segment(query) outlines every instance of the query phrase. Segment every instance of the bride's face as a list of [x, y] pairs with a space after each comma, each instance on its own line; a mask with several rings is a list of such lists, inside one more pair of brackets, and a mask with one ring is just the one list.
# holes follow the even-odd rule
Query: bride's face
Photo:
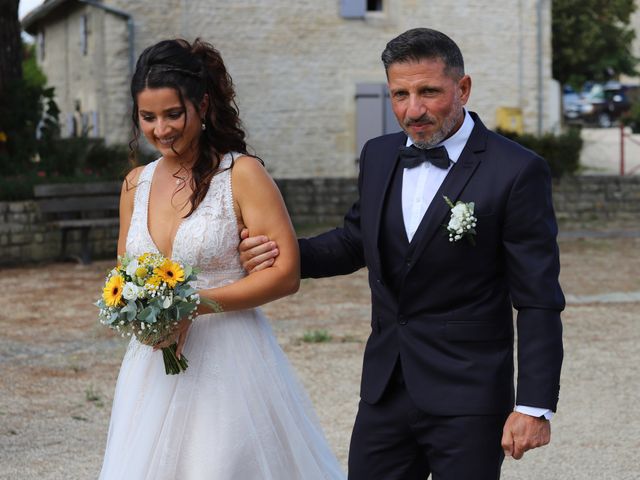
[[138, 110], [138, 117], [140, 128], [147, 139], [165, 158], [183, 161], [188, 161], [197, 153], [198, 141], [201, 131], [201, 116], [206, 110], [206, 103], [200, 104], [200, 111], [186, 98], [183, 106], [175, 89], [171, 88], [146, 88], [139, 93], [137, 98]]

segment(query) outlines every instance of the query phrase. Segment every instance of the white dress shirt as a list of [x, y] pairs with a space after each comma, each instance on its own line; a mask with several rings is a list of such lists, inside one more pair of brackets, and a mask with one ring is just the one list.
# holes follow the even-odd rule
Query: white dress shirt
[[[418, 167], [404, 169], [402, 183], [402, 210], [405, 229], [409, 243], [412, 240], [428, 208], [449, 171], [458, 160], [470, 136], [474, 126], [474, 121], [465, 109], [465, 117], [462, 125], [454, 134], [436, 146], [444, 146], [452, 163], [447, 169], [437, 168], [429, 162], [423, 162]], [[554, 412], [548, 409], [517, 405], [514, 411], [537, 417], [543, 416], [550, 420]], [[413, 146], [413, 141], [408, 136], [406, 146]], [[443, 198], [436, 201], [444, 201]]]

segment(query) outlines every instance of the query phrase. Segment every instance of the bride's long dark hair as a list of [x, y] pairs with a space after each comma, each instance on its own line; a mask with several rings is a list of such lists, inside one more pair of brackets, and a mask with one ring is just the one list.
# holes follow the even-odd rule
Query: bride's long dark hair
[[193, 194], [190, 199], [191, 208], [186, 217], [192, 214], [205, 197], [212, 178], [218, 171], [222, 157], [229, 152], [248, 154], [244, 132], [235, 98], [235, 92], [232, 80], [218, 51], [210, 44], [198, 39], [191, 43], [183, 39], [163, 40], [145, 49], [138, 59], [131, 83], [133, 132], [133, 139], [130, 144], [132, 167], [137, 165], [136, 153], [140, 132], [137, 97], [140, 92], [147, 88], [173, 88], [177, 93], [182, 106], [186, 112], [185, 99], [193, 104], [197, 111], [206, 93], [209, 101], [204, 120], [206, 129], [200, 135], [196, 161], [191, 168]]

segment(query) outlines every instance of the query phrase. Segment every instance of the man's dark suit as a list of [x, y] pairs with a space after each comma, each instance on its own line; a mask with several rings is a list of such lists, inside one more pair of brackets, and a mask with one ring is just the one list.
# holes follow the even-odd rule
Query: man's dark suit
[[[392, 269], [382, 248], [384, 212], [400, 199], [389, 196], [398, 159], [398, 148], [407, 142], [404, 132], [371, 139], [361, 151], [358, 200], [345, 217], [343, 227], [300, 242], [303, 277], [324, 277], [350, 273], [364, 266], [368, 267], [372, 301], [371, 333], [365, 349], [361, 389], [362, 401], [372, 405], [381, 400], [399, 358], [407, 391], [417, 407], [431, 415], [446, 416], [475, 415], [505, 415], [515, 404], [556, 410], [562, 354], [560, 311], [564, 308], [564, 298], [558, 282], [559, 262], [556, 239], [557, 227], [552, 205], [550, 174], [546, 162], [532, 152], [486, 129], [476, 114], [471, 114], [476, 124], [459, 159], [451, 169], [427, 211], [403, 258], [393, 258]], [[443, 195], [454, 201], [474, 202], [477, 223], [474, 246], [464, 238], [452, 243], [443, 229], [451, 215]], [[517, 309], [518, 353], [518, 390], [514, 400], [513, 371], [513, 330], [512, 305]]]

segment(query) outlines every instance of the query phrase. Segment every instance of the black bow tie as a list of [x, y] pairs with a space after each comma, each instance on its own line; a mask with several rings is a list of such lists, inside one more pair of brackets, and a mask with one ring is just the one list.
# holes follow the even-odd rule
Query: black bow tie
[[430, 149], [421, 149], [412, 145], [408, 147], [402, 146], [399, 150], [400, 160], [404, 168], [413, 168], [424, 162], [430, 162], [436, 167], [443, 169], [448, 169], [450, 161], [446, 148], [442, 146]]

